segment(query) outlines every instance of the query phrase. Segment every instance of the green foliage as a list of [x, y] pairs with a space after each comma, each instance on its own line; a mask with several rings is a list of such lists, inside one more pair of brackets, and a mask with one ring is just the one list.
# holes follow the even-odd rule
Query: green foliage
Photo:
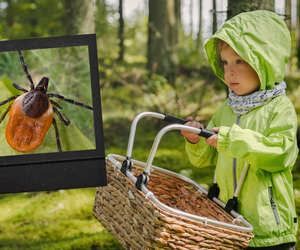
[[0, 18], [1, 22], [0, 29], [0, 39], [22, 39], [35, 37], [58, 36], [64, 35], [63, 25], [61, 25], [61, 18], [65, 15], [65, 11], [61, 0], [46, 1], [38, 0], [34, 1], [30, 0], [23, 0], [21, 1], [17, 0], [15, 1], [2, 1], [0, 12]]
[[149, 110], [162, 113], [168, 113], [182, 117], [185, 117], [191, 114], [206, 123], [222, 100], [226, 99], [226, 94], [224, 90], [225, 83], [220, 82], [217, 83], [223, 87], [215, 88], [213, 81], [205, 79], [206, 74], [202, 74], [200, 70], [192, 72], [189, 76], [183, 75], [179, 75], [171, 85], [164, 76], [156, 74], [149, 76], [149, 72], [136, 65], [125, 65], [112, 60], [110, 64], [101, 63], [100, 68], [100, 75], [104, 75], [100, 79], [103, 117], [105, 121], [110, 116], [117, 116], [132, 118], [138, 113]]
[[199, 69], [203, 66], [207, 66], [209, 65], [207, 60], [205, 56], [204, 48], [203, 48], [202, 44], [197, 45], [197, 40], [193, 39], [191, 35], [184, 35], [182, 30], [181, 39], [181, 41], [177, 44], [177, 48], [179, 60], [179, 64], [188, 68]]

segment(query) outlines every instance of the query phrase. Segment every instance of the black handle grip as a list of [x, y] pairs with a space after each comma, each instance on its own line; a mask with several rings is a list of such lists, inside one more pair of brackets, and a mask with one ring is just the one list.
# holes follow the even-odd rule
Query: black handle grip
[[[186, 120], [167, 114], [163, 114], [165, 115], [165, 119], [164, 117], [163, 121], [170, 123], [180, 124], [183, 125], [189, 121], [186, 121]], [[204, 136], [202, 137], [208, 138], [213, 135], [217, 133], [209, 130], [203, 129], [201, 129], [201, 133], [200, 131], [199, 136]]]
[[201, 129], [201, 132], [197, 135], [202, 136], [206, 138], [208, 138], [212, 136], [213, 135], [217, 134], [218, 133], [205, 129]]
[[189, 121], [187, 121], [185, 120], [174, 116], [167, 114], [163, 114], [165, 115], [165, 119], [164, 117], [163, 121], [170, 123], [180, 124], [183, 125]]

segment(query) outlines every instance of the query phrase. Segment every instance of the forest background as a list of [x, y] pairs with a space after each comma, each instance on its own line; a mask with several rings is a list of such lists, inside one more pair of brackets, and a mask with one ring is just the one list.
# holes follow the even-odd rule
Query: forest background
[[[285, 79], [288, 85], [287, 94], [294, 104], [298, 117], [300, 116], [300, 87], [299, 83], [300, 51], [299, 47], [300, 13], [300, 0], [185, 0], [53, 0], [49, 1], [35, 0], [0, 0], [0, 40], [8, 40], [96, 33], [97, 40], [103, 122], [106, 154], [111, 153], [126, 155], [127, 144], [131, 122], [136, 115], [144, 111], [151, 111], [166, 113], [184, 118], [191, 115], [197, 120], [207, 124], [212, 115], [227, 95], [226, 87], [213, 73], [207, 61], [203, 47], [208, 38], [229, 18], [241, 12], [262, 9], [274, 11], [282, 16], [291, 32], [292, 40], [292, 51]], [[108, 233], [92, 215], [95, 188], [11, 194], [0, 195], [0, 249], [122, 249], [118, 242]], [[199, 169], [192, 166], [184, 152], [184, 141], [179, 131], [166, 134], [160, 145], [153, 164], [187, 176], [207, 188], [212, 184], [214, 168]], [[154, 119], [146, 119], [139, 124], [133, 151], [133, 158], [145, 162], [156, 134], [165, 125]], [[57, 84], [63, 84], [71, 89], [81, 83], [69, 75], [65, 77], [64, 54], [54, 54], [56, 63], [47, 66], [51, 75], [55, 75]], [[16, 72], [20, 67], [20, 62], [6, 53], [0, 53], [0, 80], [13, 80]], [[300, 214], [300, 160], [298, 159], [293, 171], [295, 196], [298, 218]], [[46, 61], [36, 61], [34, 55], [27, 54], [26, 61], [34, 68], [33, 76]], [[16, 81], [25, 87], [27, 83], [25, 78]], [[300, 245], [296, 245], [296, 249], [300, 249]]]

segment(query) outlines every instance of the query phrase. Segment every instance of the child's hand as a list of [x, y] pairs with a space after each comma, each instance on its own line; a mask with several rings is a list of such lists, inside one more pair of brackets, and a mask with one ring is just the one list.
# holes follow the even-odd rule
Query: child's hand
[[[201, 137], [196, 133], [184, 130], [181, 130], [181, 133], [188, 141], [192, 143], [196, 143], [200, 141]], [[188, 116], [186, 120], [188, 121], [185, 125], [197, 128], [204, 128], [203, 124], [199, 123], [200, 122], [193, 121], [193, 117]]]
[[[216, 148], [217, 149], [218, 134], [216, 134], [206, 139], [205, 140], [206, 144], [208, 144]], [[221, 127], [215, 127], [211, 129], [211, 131], [216, 132], [218, 133], [220, 128]]]

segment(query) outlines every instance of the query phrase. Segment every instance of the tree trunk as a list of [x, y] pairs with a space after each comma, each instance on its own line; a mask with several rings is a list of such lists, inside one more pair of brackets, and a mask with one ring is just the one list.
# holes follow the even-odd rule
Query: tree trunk
[[213, 0], [213, 13], [212, 11], [213, 15], [213, 35], [217, 30], [217, 19], [216, 0]]
[[274, 13], [275, 9], [275, 0], [262, 0], [262, 5], [261, 9], [266, 10], [273, 11]]
[[120, 14], [119, 21], [119, 31], [118, 35], [119, 39], [119, 48], [120, 46], [119, 56], [118, 60], [123, 61], [124, 57], [124, 27], [123, 10], [123, 0], [119, 0], [119, 16]]
[[66, 34], [69, 35], [86, 34], [95, 33], [95, 29], [94, 8], [94, 1], [96, 0], [76, 0], [68, 1], [70, 0], [65, 0], [66, 14], [65, 18], [64, 18], [63, 22], [65, 25], [66, 30]]
[[[291, 30], [291, 0], [285, 0], [285, 21], [287, 26], [290, 32]], [[286, 75], [289, 75], [291, 68], [291, 58], [293, 53], [291, 53], [289, 60], [287, 64]]]
[[263, 3], [261, 0], [228, 0], [227, 19], [227, 20], [242, 12], [254, 11], [255, 10], [262, 9]]
[[291, 31], [291, 0], [285, 0], [285, 21], [287, 26], [290, 31]]
[[7, 23], [8, 26], [11, 27], [13, 26], [14, 20], [14, 14], [13, 16], [14, 10], [14, 1], [12, 0], [7, 0], [6, 3], [7, 1], [6, 15], [5, 15]]
[[297, 65], [299, 70], [300, 66], [300, 0], [297, 0], [297, 11], [296, 28], [295, 32], [296, 38], [296, 43], [297, 57], [298, 58]]
[[175, 68], [178, 63], [178, 59], [176, 51], [176, 28], [175, 11], [174, 0], [150, 0], [149, 3], [149, 12], [148, 35], [148, 60], [147, 67], [153, 75], [156, 71], [156, 73], [161, 74], [169, 78], [170, 84], [174, 80]]
[[190, 34], [193, 35], [193, 0], [190, 0]]
[[202, 47], [203, 43], [202, 42], [202, 0], [199, 0], [199, 28], [197, 36], [197, 46], [198, 50]]
[[181, 17], [181, 0], [175, 0], [175, 13], [176, 29], [176, 42], [177, 44], [180, 40], [180, 35], [182, 30]]

